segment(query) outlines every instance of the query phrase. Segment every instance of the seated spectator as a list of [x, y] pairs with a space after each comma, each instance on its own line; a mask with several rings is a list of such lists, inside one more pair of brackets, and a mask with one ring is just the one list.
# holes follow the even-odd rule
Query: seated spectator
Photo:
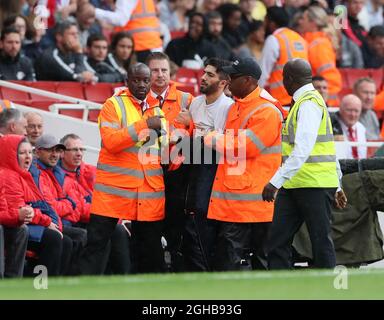
[[208, 33], [207, 38], [215, 48], [216, 54], [215, 56], [226, 60], [234, 60], [235, 58], [231, 48], [227, 42], [222, 35], [223, 25], [223, 21], [222, 17], [220, 13], [216, 11], [212, 11], [207, 13], [206, 17], [208, 24]]
[[93, 34], [102, 34], [102, 29], [98, 22], [97, 23], [93, 11], [93, 7], [89, 2], [78, 3], [78, 8], [76, 14], [76, 19], [79, 26], [79, 33], [80, 41], [82, 48], [86, 47], [88, 37]]
[[359, 121], [363, 124], [366, 129], [366, 140], [378, 140], [380, 137], [380, 128], [378, 119], [376, 114], [373, 110], [374, 103], [376, 95], [376, 85], [374, 81], [370, 78], [361, 78], [355, 82], [353, 89], [355, 95], [359, 97], [362, 103], [362, 110]]
[[338, 57], [337, 66], [340, 68], [364, 68], [364, 62], [363, 58], [362, 53], [358, 45], [349, 38], [340, 30], [341, 36], [341, 48], [340, 53]]
[[367, 40], [368, 44], [368, 49], [369, 53], [365, 57], [364, 64], [365, 68], [380, 68], [384, 66], [384, 26], [375, 26], [370, 29]]
[[25, 114], [25, 118], [27, 121], [27, 127], [26, 129], [27, 133], [27, 137], [32, 146], [35, 146], [36, 140], [43, 134], [44, 128], [43, 118], [39, 113], [35, 112], [28, 112]]
[[36, 62], [35, 68], [36, 66], [37, 77], [39, 80], [60, 81], [77, 81], [85, 83], [91, 83], [96, 81], [94, 73], [87, 71], [84, 62], [84, 57], [79, 39], [79, 34], [77, 24], [69, 21], [64, 21], [56, 26], [55, 32], [56, 48], [47, 49], [43, 54]]
[[108, 55], [106, 60], [113, 68], [117, 70], [123, 78], [126, 78], [128, 67], [136, 62], [136, 57], [134, 53], [134, 42], [132, 37], [129, 33], [122, 31], [114, 34], [111, 41], [110, 50], [111, 51]]
[[[328, 84], [326, 80], [322, 77], [320, 76], [316, 76], [312, 78], [312, 82], [315, 89], [320, 93], [324, 100], [325, 101], [327, 101], [328, 97]], [[336, 141], [342, 141], [344, 140], [343, 133], [341, 126], [335, 113], [331, 112], [330, 116], [332, 123], [334, 137]]]
[[[88, 223], [90, 218], [90, 206], [92, 199], [92, 195], [96, 172], [96, 168], [83, 162], [83, 157], [85, 150], [83, 143], [80, 137], [74, 134], [68, 134], [61, 139], [60, 143], [66, 147], [65, 151], [61, 154], [61, 158], [59, 165], [65, 173], [65, 181], [70, 180], [72, 183], [64, 183], [64, 188], [73, 185], [72, 189], [76, 189], [77, 193], [77, 197], [76, 202], [81, 211], [80, 223]], [[122, 224], [117, 224], [113, 233], [110, 246], [110, 253], [106, 255], [105, 265], [100, 267], [101, 272], [104, 272], [116, 274], [126, 274], [131, 272], [131, 265], [129, 253], [129, 235]], [[66, 191], [70, 194], [70, 190], [63, 189]]]
[[328, 106], [337, 107], [339, 103], [338, 94], [342, 86], [342, 81], [340, 72], [336, 67], [336, 51], [338, 50], [336, 41], [332, 42], [331, 30], [332, 26], [329, 22], [328, 16], [325, 10], [319, 6], [310, 6], [304, 13], [300, 23], [304, 33], [303, 37], [308, 42], [308, 59], [311, 65], [313, 75], [320, 75], [326, 79], [328, 83], [328, 88], [329, 94], [327, 102], [326, 100]]
[[239, 6], [235, 4], [231, 3], [224, 3], [217, 9], [222, 16], [223, 20], [223, 29], [222, 36], [228, 43], [231, 47], [234, 53], [236, 54], [238, 49], [245, 41], [246, 34], [243, 34], [240, 28], [242, 12]]
[[324, 100], [325, 101], [329, 100], [328, 99], [328, 83], [326, 79], [324, 77], [320, 76], [315, 76], [312, 78], [312, 82], [315, 89], [320, 93]]
[[85, 65], [89, 71], [95, 74], [97, 78], [98, 82], [111, 82], [109, 83], [124, 82], [125, 76], [116, 69], [110, 64], [106, 62], [108, 51], [108, 44], [107, 40], [104, 35], [100, 34], [92, 34], [88, 39], [87, 43], [87, 47], [88, 55], [86, 58]]
[[263, 21], [258, 21], [254, 20], [253, 22], [248, 25], [249, 34], [248, 35], [245, 44], [241, 46], [238, 52], [238, 57], [241, 59], [249, 58], [253, 58], [260, 62], [265, 40], [265, 30]]
[[179, 66], [199, 69], [203, 67], [203, 61], [207, 58], [214, 57], [216, 53], [214, 46], [206, 39], [207, 29], [207, 24], [204, 16], [199, 13], [193, 13], [190, 18], [189, 25], [189, 30], [186, 36], [171, 40], [166, 49], [166, 53], [172, 61], [173, 61]]
[[[22, 277], [23, 273], [25, 256], [28, 242], [28, 230], [25, 224], [31, 223], [34, 215], [33, 207], [27, 205], [16, 210], [9, 210], [5, 197], [5, 189], [6, 177], [4, 172], [0, 168], [0, 278], [7, 277]], [[4, 256], [4, 248], [7, 256]]]
[[16, 135], [8, 135], [0, 139], [0, 148], [5, 156], [0, 157], [0, 167], [3, 171], [2, 179], [6, 178], [5, 189], [5, 198], [7, 202], [9, 210], [17, 212], [21, 207], [32, 206], [34, 213], [31, 223], [27, 224], [29, 235], [28, 249], [36, 252], [37, 258], [30, 261], [32, 265], [30, 270], [32, 275], [33, 265], [44, 265], [47, 269], [49, 276], [60, 275], [60, 268], [63, 269], [68, 263], [67, 259], [62, 259], [70, 249], [71, 244], [69, 239], [63, 237], [61, 232], [62, 228], [60, 219], [54, 210], [47, 204], [39, 190], [34, 183], [34, 178], [29, 171], [32, 164], [32, 146], [24, 137]]
[[76, 183], [70, 179], [66, 179], [66, 173], [57, 165], [60, 158], [60, 154], [65, 150], [65, 146], [59, 143], [56, 138], [47, 134], [43, 134], [36, 142], [35, 148], [36, 162], [33, 167], [38, 171], [39, 177], [37, 185], [47, 202], [61, 218], [63, 225], [63, 234], [69, 237], [72, 241], [72, 248], [70, 260], [76, 259], [86, 244], [87, 237], [85, 229], [76, 227], [75, 224], [79, 222], [85, 199], [79, 197], [78, 189]]
[[[356, 95], [350, 94], [342, 98], [340, 106], [340, 110], [336, 113], [336, 117], [341, 127], [343, 132], [344, 140], [347, 141], [366, 142], [366, 131], [364, 126], [359, 122], [359, 118], [362, 110], [362, 102]], [[363, 159], [367, 157], [367, 146], [353, 146], [348, 148], [347, 155], [347, 159]]]
[[33, 66], [30, 60], [26, 57], [21, 54], [21, 37], [18, 31], [14, 27], [10, 27], [3, 30], [0, 37], [2, 50], [0, 57], [0, 80], [21, 80], [34, 81], [36, 80], [35, 73]]
[[364, 61], [369, 58], [368, 46], [367, 39], [367, 32], [364, 27], [360, 25], [358, 18], [359, 14], [363, 8], [365, 2], [361, 0], [345, 0], [346, 4], [348, 17], [347, 29], [343, 28], [343, 33], [359, 47], [362, 53]]
[[7, 109], [0, 113], [0, 135], [4, 135], [13, 134], [26, 136], [27, 134], [27, 121], [19, 109]]

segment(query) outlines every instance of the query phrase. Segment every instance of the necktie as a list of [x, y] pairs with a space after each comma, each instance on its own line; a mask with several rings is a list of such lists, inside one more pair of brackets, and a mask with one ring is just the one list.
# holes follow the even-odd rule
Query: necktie
[[161, 110], [162, 109], [163, 103], [163, 97], [160, 95], [159, 95], [156, 97], [159, 102], [159, 106]]
[[[354, 129], [351, 127], [349, 127], [348, 130], [348, 137], [349, 141], [357, 141], [357, 139], [355, 129]], [[356, 146], [353, 146], [352, 149], [352, 154], [353, 158], [358, 159], [358, 151]]]
[[147, 103], [144, 101], [142, 101], [140, 105], [142, 112], [144, 113], [147, 108]]

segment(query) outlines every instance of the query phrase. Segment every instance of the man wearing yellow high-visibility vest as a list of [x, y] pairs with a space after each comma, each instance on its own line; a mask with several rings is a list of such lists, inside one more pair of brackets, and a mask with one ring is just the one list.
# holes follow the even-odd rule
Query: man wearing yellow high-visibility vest
[[293, 102], [282, 133], [282, 148], [283, 164], [263, 190], [263, 201], [273, 201], [277, 192], [272, 225], [270, 231], [268, 243], [268, 269], [288, 269], [293, 268], [292, 252], [292, 242], [294, 236], [304, 221], [307, 225], [311, 241], [315, 268], [333, 268], [336, 263], [335, 250], [331, 235], [331, 205], [334, 200], [337, 207], [341, 208], [345, 207], [347, 199], [340, 187], [341, 172], [336, 157], [336, 153], [330, 117], [325, 103], [319, 92], [312, 85], [311, 65], [305, 59], [295, 59], [286, 63], [283, 70], [283, 84], [289, 95], [293, 97]]
[[[157, 107], [150, 107], [145, 99], [150, 89], [150, 70], [145, 64], [139, 63], [130, 67], [128, 71], [128, 89], [120, 92], [106, 101], [101, 110], [98, 121], [101, 137], [101, 148], [97, 165], [96, 178], [93, 195], [90, 220], [88, 227], [88, 239], [84, 254], [79, 264], [80, 272], [84, 274], [97, 274], [103, 272], [101, 266], [108, 243], [119, 219], [132, 220], [132, 249], [131, 256], [135, 267], [134, 272], [142, 273], [155, 272], [162, 272], [164, 265], [164, 256], [161, 244], [162, 222], [164, 218], [164, 206], [165, 202], [163, 172], [160, 162], [160, 145], [163, 141], [163, 137], [158, 133], [165, 128], [162, 110]], [[149, 151], [144, 154], [144, 150]]]

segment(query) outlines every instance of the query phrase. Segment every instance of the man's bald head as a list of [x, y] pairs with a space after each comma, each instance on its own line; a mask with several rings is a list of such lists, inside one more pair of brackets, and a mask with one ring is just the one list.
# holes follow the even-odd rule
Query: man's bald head
[[284, 65], [283, 74], [283, 80], [284, 86], [290, 96], [293, 96], [294, 92], [301, 87], [312, 82], [312, 70], [310, 65], [308, 61], [304, 59], [298, 59], [294, 59], [289, 61]]
[[353, 94], [349, 94], [345, 96], [344, 96], [341, 101], [339, 111], [341, 120], [342, 120], [347, 127], [351, 127], [355, 125], [359, 119], [361, 114], [362, 108], [362, 103], [360, 99], [360, 98]]
[[128, 77], [127, 84], [130, 91], [136, 98], [140, 100], [144, 100], [149, 92], [151, 83], [150, 81], [151, 77], [151, 72], [149, 68], [146, 64], [142, 63], [138, 63], [129, 67], [127, 74]]

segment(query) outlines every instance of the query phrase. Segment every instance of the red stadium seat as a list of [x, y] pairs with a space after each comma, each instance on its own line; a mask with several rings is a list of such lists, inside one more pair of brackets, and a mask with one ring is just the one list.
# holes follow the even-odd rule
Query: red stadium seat
[[81, 99], [85, 99], [84, 92], [82, 84], [81, 84], [77, 82], [58, 82], [57, 91], [57, 93]]
[[1, 87], [1, 94], [2, 98], [10, 100], [15, 103], [26, 104], [28, 104], [30, 100], [30, 96], [29, 93], [22, 91], [17, 90], [8, 88], [6, 87]]
[[196, 89], [196, 85], [192, 84], [181, 84], [183, 85], [179, 85], [178, 84], [177, 89], [181, 91], [190, 93], [194, 96], [198, 95], [197, 94]]
[[346, 72], [346, 77], [347, 75], [349, 87], [353, 89], [353, 87], [356, 81], [361, 78], [364, 77], [370, 77], [370, 70], [368, 69], [344, 69], [344, 72]]
[[67, 109], [69, 110], [62, 109], [58, 112], [62, 115], [64, 115], [80, 119], [84, 118], [83, 117], [83, 110], [73, 110]]
[[369, 69], [370, 77], [375, 81], [377, 88], [377, 92], [380, 92], [383, 84], [384, 75], [383, 70], [383, 68], [378, 68], [380, 69]]
[[88, 116], [88, 120], [93, 122], [97, 122], [98, 121], [98, 117], [100, 112], [100, 110], [90, 110]]
[[[56, 91], [57, 83], [52, 81], [38, 81], [36, 82], [30, 82], [29, 86], [32, 88], [34, 88], [52, 92], [55, 93], [56, 93]], [[46, 101], [57, 101], [57, 99], [55, 99], [48, 97], [35, 94], [31, 93], [31, 97], [33, 100]]]
[[104, 103], [108, 98], [112, 96], [113, 92], [112, 87], [110, 83], [98, 83], [100, 84], [90, 85], [86, 85], [84, 86], [85, 94], [85, 98], [90, 101], [101, 103]]
[[170, 33], [172, 41], [174, 39], [175, 39], [183, 37], [187, 34], [186, 33], [185, 31], [171, 31]]

